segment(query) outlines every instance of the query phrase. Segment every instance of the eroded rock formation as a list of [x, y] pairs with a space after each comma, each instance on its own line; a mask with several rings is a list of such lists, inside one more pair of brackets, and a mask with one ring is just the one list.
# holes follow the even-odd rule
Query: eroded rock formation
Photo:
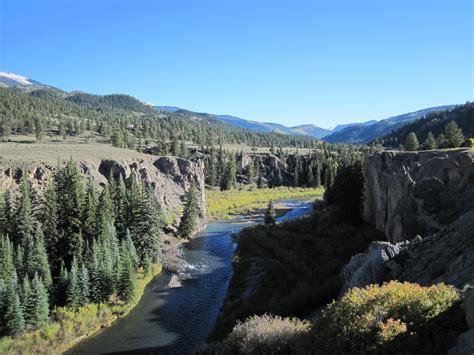
[[[137, 177], [153, 188], [157, 199], [164, 210], [170, 231], [177, 226], [180, 220], [184, 196], [192, 181], [195, 182], [198, 192], [200, 210], [199, 217], [199, 230], [204, 229], [205, 222], [204, 164], [200, 162], [193, 162], [181, 158], [171, 157], [158, 157], [150, 155], [134, 160], [91, 159], [77, 161], [85, 177], [91, 177], [97, 185], [104, 185], [110, 173], [117, 179], [121, 174], [125, 179], [134, 171]], [[50, 165], [42, 164], [36, 165], [32, 164], [26, 165], [11, 164], [0, 167], [0, 190], [11, 189], [16, 189], [23, 173], [26, 173], [33, 185], [41, 190], [46, 186], [48, 179], [56, 168]]]
[[384, 152], [376, 154], [368, 158], [365, 163], [366, 197], [364, 204], [364, 219], [386, 234], [388, 240], [393, 243], [413, 238], [417, 234], [425, 237], [439, 231], [468, 211], [474, 209], [474, 152], [469, 149], [417, 152]]

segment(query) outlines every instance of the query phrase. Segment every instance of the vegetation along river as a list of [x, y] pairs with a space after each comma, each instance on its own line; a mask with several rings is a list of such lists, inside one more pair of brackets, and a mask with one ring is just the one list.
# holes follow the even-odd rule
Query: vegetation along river
[[[112, 353], [163, 354], [186, 354], [197, 345], [205, 341], [214, 324], [225, 297], [232, 274], [232, 257], [237, 246], [231, 235], [248, 226], [262, 222], [262, 213], [256, 213], [248, 217], [237, 217], [231, 220], [210, 223], [204, 231], [200, 233], [184, 246], [184, 258], [190, 265], [180, 287], [174, 288], [167, 287], [172, 276], [170, 272], [164, 271], [148, 285], [138, 305], [125, 317], [117, 321], [113, 325], [79, 344], [68, 353], [75, 354], [108, 354]], [[283, 206], [277, 221], [295, 219], [311, 212], [313, 202], [298, 200], [278, 201], [278, 206]]]

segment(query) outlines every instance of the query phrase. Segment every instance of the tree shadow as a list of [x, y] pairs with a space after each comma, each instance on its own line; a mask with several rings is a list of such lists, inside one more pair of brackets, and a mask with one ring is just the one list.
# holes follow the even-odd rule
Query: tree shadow
[[422, 326], [411, 330], [398, 336], [390, 342], [384, 344], [376, 354], [393, 355], [407, 354], [428, 355], [446, 354], [449, 349], [455, 345], [459, 335], [468, 330], [465, 314], [461, 306], [462, 301], [458, 301], [457, 303]]

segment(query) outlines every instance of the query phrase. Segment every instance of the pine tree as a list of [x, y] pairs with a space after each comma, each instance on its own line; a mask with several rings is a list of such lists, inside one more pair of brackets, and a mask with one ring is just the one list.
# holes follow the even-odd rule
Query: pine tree
[[[25, 306], [27, 302], [30, 298], [31, 288], [31, 286], [28, 275], [25, 275], [20, 289], [19, 292], [20, 301], [22, 305], [23, 309], [25, 309]], [[25, 313], [25, 317], [26, 319], [26, 315]]]
[[82, 217], [83, 195], [82, 177], [76, 163], [71, 158], [67, 163], [64, 169], [60, 169], [55, 176], [58, 192], [58, 200], [60, 229], [65, 238], [62, 238], [59, 248], [61, 252], [58, 258], [66, 260], [66, 264], [71, 260], [73, 256], [81, 254], [81, 237]]
[[5, 282], [1, 277], [0, 280], [0, 334], [3, 334], [5, 331], [4, 326], [5, 328], [5, 317], [7, 301], [7, 288]]
[[137, 290], [136, 281], [136, 273], [131, 261], [128, 251], [125, 246], [121, 250], [121, 259], [120, 272], [117, 289], [118, 295], [123, 301], [127, 302], [131, 302], [136, 296], [136, 288]]
[[423, 145], [423, 148], [427, 150], [431, 150], [436, 149], [436, 140], [432, 132], [428, 132], [426, 139]]
[[188, 148], [186, 144], [186, 142], [183, 138], [183, 140], [181, 140], [180, 147], [181, 157], [188, 159], [189, 157], [189, 152]]
[[27, 179], [26, 173], [24, 172], [20, 182], [20, 186], [19, 188], [20, 192], [17, 203], [17, 207], [15, 213], [15, 232], [13, 238], [13, 244], [21, 244], [25, 243], [28, 238], [33, 235], [33, 223], [32, 214], [31, 197], [31, 193], [30, 186]]
[[5, 332], [7, 335], [16, 336], [20, 335], [24, 331], [25, 323], [21, 303], [19, 296], [16, 291], [17, 287], [15, 280], [11, 279], [7, 287], [5, 292], [6, 296], [5, 314], [4, 318], [5, 322]]
[[246, 175], [248, 183], [251, 184], [253, 182], [254, 176], [254, 170], [253, 161], [252, 161], [247, 165], [246, 170]]
[[65, 305], [67, 302], [67, 295], [68, 283], [69, 277], [67, 269], [63, 260], [60, 260], [59, 267], [59, 278], [55, 285], [55, 303], [59, 305]]
[[226, 166], [224, 175], [223, 176], [221, 183], [221, 190], [229, 190], [235, 187], [236, 183], [236, 167], [235, 156], [232, 154], [229, 158], [229, 160]]
[[115, 224], [115, 214], [113, 202], [109, 187], [103, 188], [99, 197], [99, 204], [100, 208], [96, 211], [98, 212], [97, 219], [97, 226], [99, 230], [103, 230], [109, 222], [110, 223]]
[[89, 303], [90, 299], [90, 281], [89, 274], [88, 270], [84, 264], [83, 263], [80, 270], [79, 279], [79, 286], [81, 293], [81, 301], [84, 305], [85, 304]]
[[49, 289], [52, 285], [52, 279], [48, 257], [44, 240], [44, 236], [40, 225], [38, 223], [36, 230], [33, 240], [33, 246], [32, 250], [28, 250], [27, 262], [28, 270], [28, 274], [32, 278], [37, 272], [43, 281], [45, 286]]
[[127, 208], [128, 210], [127, 201], [127, 190], [125, 182], [121, 174], [119, 178], [116, 189], [114, 204], [115, 204], [115, 221], [117, 232], [119, 239], [122, 239], [126, 237], [126, 232], [128, 227], [127, 220]]
[[191, 236], [195, 232], [197, 228], [199, 208], [197, 192], [194, 180], [185, 196], [185, 201], [182, 219], [178, 230], [178, 234], [182, 237], [186, 238]]
[[91, 178], [89, 178], [87, 184], [85, 194], [83, 211], [82, 220], [82, 232], [85, 239], [87, 241], [90, 243], [98, 234], [97, 219], [97, 211], [99, 203], [97, 196], [96, 190], [94, 186]]
[[418, 150], [419, 146], [419, 145], [416, 134], [414, 132], [410, 132], [408, 135], [404, 146], [405, 150], [410, 151], [414, 151]]
[[11, 237], [13, 234], [13, 225], [14, 227], [13, 218], [14, 220], [11, 192], [8, 188], [3, 194], [3, 201], [1, 217], [0, 222], [0, 235], [8, 235]]
[[[14, 262], [14, 265], [17, 275], [21, 278], [25, 276], [26, 275], [28, 271], [28, 267], [27, 256], [25, 256], [25, 250], [26, 248], [19, 244], [15, 246], [14, 259], [13, 257]], [[29, 249], [33, 248], [33, 239], [29, 237], [28, 241]]]
[[455, 121], [451, 121], [446, 125], [445, 130], [445, 136], [447, 147], [451, 148], [455, 148], [459, 147], [463, 143], [465, 139], [461, 129], [458, 126]]
[[67, 304], [72, 308], [79, 308], [84, 304], [80, 287], [79, 280], [79, 273], [78, 264], [76, 259], [74, 256], [72, 263], [71, 268], [68, 274], [67, 300]]
[[267, 206], [267, 207], [264, 218], [265, 225], [270, 226], [274, 226], [276, 222], [276, 216], [273, 201], [270, 201]]
[[136, 270], [139, 266], [140, 262], [135, 246], [134, 246], [132, 237], [130, 232], [127, 228], [125, 240], [122, 242], [125, 243], [125, 247], [127, 250], [134, 269]]
[[143, 262], [143, 269], [145, 276], [147, 276], [151, 274], [152, 270], [152, 263], [151, 258], [147, 255], [145, 255]]
[[307, 170], [307, 186], [310, 187], [314, 187], [315, 183], [315, 181], [313, 173], [313, 168], [310, 163], [309, 165], [308, 163]]
[[217, 174], [217, 168], [218, 168], [217, 164], [215, 148], [211, 146], [210, 155], [209, 169], [208, 180], [208, 185], [212, 187], [217, 185], [217, 179], [218, 181]]
[[26, 301], [24, 315], [27, 325], [33, 328], [37, 328], [49, 320], [49, 309], [48, 294], [47, 290], [38, 274], [35, 274], [31, 285], [31, 289], [29, 297]]
[[294, 168], [293, 177], [293, 185], [294, 187], [298, 187], [299, 185], [299, 168], [298, 164], [295, 164]]
[[14, 264], [14, 256], [13, 245], [7, 236], [0, 236], [0, 279], [6, 280], [10, 280], [16, 272]]
[[42, 216], [41, 220], [45, 237], [46, 248], [49, 256], [50, 256], [51, 265], [53, 269], [57, 270], [60, 252], [58, 250], [58, 246], [60, 239], [60, 233], [58, 228], [59, 224], [59, 219], [58, 200], [55, 182], [52, 178], [48, 183], [43, 195], [44, 199], [43, 201]]

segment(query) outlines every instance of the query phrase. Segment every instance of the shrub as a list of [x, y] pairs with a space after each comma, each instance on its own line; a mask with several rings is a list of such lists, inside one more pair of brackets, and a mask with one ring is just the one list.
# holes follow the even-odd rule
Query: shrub
[[310, 322], [300, 320], [296, 318], [283, 318], [266, 314], [261, 316], [252, 316], [242, 323], [238, 323], [225, 341], [220, 352], [225, 353], [254, 354], [288, 354], [295, 353], [299, 340], [310, 331]]
[[341, 300], [330, 304], [325, 311], [321, 319], [314, 324], [315, 346], [324, 353], [376, 353], [380, 351], [388, 344], [403, 335], [416, 336], [416, 332], [435, 318], [449, 309], [459, 298], [458, 292], [451, 286], [441, 284], [425, 287], [415, 284], [392, 281], [381, 286], [371, 285], [362, 289], [353, 289], [344, 295]]

